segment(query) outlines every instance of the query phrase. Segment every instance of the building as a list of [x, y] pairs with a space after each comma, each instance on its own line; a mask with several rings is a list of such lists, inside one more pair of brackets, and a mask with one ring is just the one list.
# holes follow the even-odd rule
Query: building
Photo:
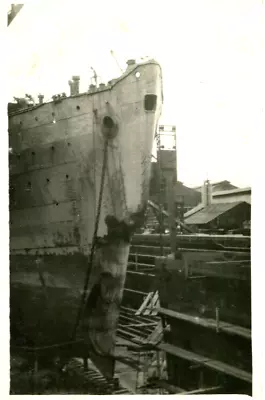
[[212, 194], [212, 199], [213, 203], [231, 203], [241, 201], [247, 202], [247, 203], [251, 204], [251, 190], [250, 186], [245, 188], [240, 188], [229, 190], [221, 191], [217, 191]]
[[249, 188], [243, 189], [234, 189], [226, 191], [212, 193], [212, 186], [209, 181], [205, 181], [202, 190], [202, 202], [195, 207], [184, 214], [184, 221], [186, 225], [191, 226], [201, 231], [225, 231], [233, 230], [237, 231], [240, 230], [245, 231], [250, 228], [251, 212], [251, 204]]
[[212, 204], [205, 207], [191, 215], [185, 218], [185, 225], [191, 225], [198, 230], [203, 231], [210, 231], [214, 232], [221, 231], [225, 232], [233, 230], [233, 231], [240, 230], [245, 230], [247, 221], [250, 221], [251, 208], [250, 204], [245, 202], [236, 202], [232, 203], [222, 203]]
[[[240, 201], [244, 201], [251, 204], [251, 187], [239, 188], [233, 185], [229, 181], [226, 180], [214, 183], [211, 183], [211, 189], [212, 203], [231, 203]], [[199, 186], [195, 188], [192, 188], [201, 193], [203, 192], [203, 186]]]
[[[223, 181], [219, 181], [214, 183], [211, 183], [213, 193], [219, 191], [225, 191], [229, 190], [238, 189], [238, 188], [230, 183], [230, 181], [224, 180]], [[194, 189], [201, 193], [203, 186], [198, 186], [194, 188]]]

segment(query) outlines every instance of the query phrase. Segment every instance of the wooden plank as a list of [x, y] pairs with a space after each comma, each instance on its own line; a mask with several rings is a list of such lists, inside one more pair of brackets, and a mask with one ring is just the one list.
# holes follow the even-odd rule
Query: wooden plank
[[144, 268], [153, 269], [154, 267], [153, 265], [142, 263], [137, 263], [137, 264], [134, 262], [130, 261], [129, 263], [128, 261], [128, 267], [132, 267], [132, 266], [143, 269]]
[[[178, 319], [208, 328], [213, 329], [217, 329], [217, 324], [216, 320], [212, 319], [193, 316], [175, 311], [167, 309], [160, 307], [158, 309], [158, 313], [164, 315], [174, 318]], [[237, 335], [245, 338], [251, 340], [251, 330], [243, 327], [237, 326], [226, 322], [218, 321], [218, 330], [226, 333], [231, 334]]]
[[212, 393], [212, 394], [216, 393], [216, 394], [220, 392], [223, 388], [220, 384], [219, 386], [215, 386], [206, 388], [201, 388], [194, 390], [186, 392], [178, 393], [181, 395], [190, 395]]
[[118, 325], [122, 328], [139, 327], [152, 327], [157, 326], [157, 323], [153, 322], [155, 323], [142, 323], [128, 324], [124, 325], [120, 324]]
[[165, 352], [180, 358], [200, 364], [204, 364], [205, 362], [211, 360], [207, 357], [205, 357], [195, 353], [183, 349], [168, 343], [159, 343], [157, 347], [161, 350], [165, 351]]
[[[148, 332], [151, 330], [152, 332], [152, 329], [149, 328], [157, 325], [157, 323], [156, 321], [148, 322], [139, 320], [134, 318], [135, 319], [127, 318], [126, 316], [122, 315], [120, 317], [120, 321], [119, 326], [122, 327], [128, 327], [128, 328], [136, 326], [140, 326], [146, 329], [143, 330]], [[128, 321], [130, 322], [125, 322]], [[123, 324], [125, 325], [122, 325]]]
[[137, 345], [146, 346], [146, 338], [144, 337], [140, 337], [140, 336], [126, 330], [119, 328], [118, 327], [117, 332], [119, 335], [120, 336], [128, 338], [129, 336], [129, 340], [133, 343], [136, 343]]
[[166, 389], [170, 394], [181, 394], [186, 391], [185, 390], [181, 388], [174, 385], [170, 384], [166, 381], [161, 379], [161, 380], [156, 381], [157, 387]]
[[135, 317], [129, 317], [128, 315], [124, 315], [121, 311], [120, 318], [121, 319], [125, 320], [123, 319], [130, 321], [135, 321]]
[[[184, 235], [186, 234], [177, 236], [179, 237], [180, 247], [187, 247], [184, 245], [189, 245], [194, 244], [199, 245], [202, 247], [209, 244], [213, 246], [228, 247], [233, 247], [236, 249], [240, 247], [244, 248], [249, 250], [250, 246], [250, 236], [223, 235], [202, 235], [198, 234]], [[151, 243], [154, 245], [160, 242], [160, 234], [149, 234], [147, 235], [135, 234], [132, 242], [133, 244], [140, 243]], [[162, 234], [164, 245], [169, 245], [170, 240], [170, 236], [167, 234]]]
[[[132, 338], [135, 338], [135, 334], [132, 333], [127, 331], [127, 330], [122, 329], [118, 327], [117, 332], [120, 333], [127, 335], [125, 336], [130, 336]], [[130, 339], [132, 340], [134, 339]]]
[[140, 291], [126, 288], [124, 288], [124, 291], [136, 294], [142, 295], [144, 296], [148, 294], [145, 292]]
[[[128, 307], [123, 306], [122, 305], [121, 310], [126, 313], [130, 316], [130, 315], [134, 318], [135, 318], [135, 314], [137, 310], [137, 309], [130, 308]], [[160, 319], [160, 317], [154, 316], [141, 316], [143, 315], [136, 317], [139, 319], [147, 321], [155, 321], [153, 320], [159, 321]]]
[[162, 350], [177, 357], [200, 364], [214, 370], [237, 378], [245, 381], [252, 384], [252, 374], [235, 367], [231, 366], [219, 361], [210, 359], [195, 353], [183, 349], [168, 343], [160, 343], [157, 347]]
[[158, 291], [156, 291], [153, 295], [151, 299], [150, 297], [150, 301], [148, 305], [147, 303], [145, 310], [142, 310], [143, 315], [150, 315], [153, 310], [154, 306], [158, 299]]
[[212, 369], [216, 370], [243, 380], [247, 382], [252, 383], [252, 374], [237, 368], [218, 361], [216, 360], [210, 360], [204, 363]]
[[133, 271], [127, 270], [127, 272], [125, 273], [129, 274], [142, 276], [155, 277], [155, 276], [154, 274], [150, 274], [146, 273]]
[[149, 292], [147, 296], [145, 298], [142, 304], [138, 310], [135, 314], [136, 315], [140, 315], [145, 308], [148, 302], [153, 295], [153, 292]]
[[[195, 248], [191, 247], [189, 248], [181, 247], [180, 245], [179, 250], [180, 251], [184, 253], [212, 253], [214, 252], [215, 254], [240, 255], [245, 258], [250, 257], [250, 252], [243, 251], [239, 249], [231, 250], [215, 250], [200, 248]], [[145, 245], [133, 243], [131, 247], [132, 251], [137, 251], [139, 257], [144, 255], [152, 257], [159, 256], [160, 256], [160, 249], [159, 244], [155, 245], [148, 245], [148, 241]], [[171, 254], [170, 253], [170, 249], [165, 243], [163, 248], [165, 255]]]
[[133, 315], [129, 314], [125, 314], [122, 310], [121, 313], [121, 318], [123, 318], [132, 322], [138, 321], [144, 323], [150, 323], [157, 322], [156, 320], [152, 319], [142, 318], [141, 316], [137, 316], [136, 318], [135, 314]]
[[152, 308], [153, 308], [157, 301], [159, 297], [158, 292], [159, 291], [156, 291], [151, 301], [150, 306]]
[[218, 266], [232, 267], [236, 266], [241, 267], [251, 267], [251, 263], [250, 260], [246, 259], [248, 260], [230, 260], [222, 261], [224, 260], [211, 261], [207, 262], [207, 265]]
[[224, 323], [226, 322], [221, 322], [221, 325], [219, 326], [219, 330], [223, 331], [229, 334], [235, 334], [246, 338], [251, 340], [252, 335], [251, 330], [243, 327], [237, 326], [230, 324]]
[[162, 339], [163, 335], [163, 327], [161, 321], [157, 324], [156, 328], [153, 331], [148, 337], [147, 340], [148, 343], [156, 344]]
[[[146, 254], [136, 253], [130, 252], [130, 256], [133, 257], [137, 257], [135, 256], [140, 257], [138, 256], [143, 257], [149, 257], [154, 259], [156, 257], [153, 255]], [[145, 247], [144, 245], [143, 247]], [[148, 248], [149, 250], [149, 247]]]
[[119, 325], [119, 328], [126, 330], [127, 333], [132, 333], [137, 337], [141, 338], [142, 339], [146, 339], [151, 332], [152, 332], [152, 328], [148, 327], [142, 327], [139, 331], [138, 327], [134, 327], [130, 325], [122, 326]]
[[158, 314], [158, 313], [157, 309], [160, 307], [160, 303], [159, 296], [156, 303], [155, 303], [153, 311], [151, 313], [152, 316], [154, 316]]

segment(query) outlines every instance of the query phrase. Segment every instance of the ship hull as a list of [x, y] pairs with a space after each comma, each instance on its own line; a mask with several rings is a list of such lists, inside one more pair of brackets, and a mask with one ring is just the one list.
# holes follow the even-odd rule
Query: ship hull
[[[88, 264], [87, 257], [80, 253], [64, 255], [63, 256], [53, 255], [38, 257], [27, 255], [11, 256], [12, 274], [12, 279], [10, 287], [10, 318], [11, 348], [24, 351], [26, 349], [37, 354], [47, 362], [47, 358], [51, 360], [56, 357], [75, 356], [92, 359], [106, 377], [112, 377], [114, 373], [114, 367], [115, 361], [113, 355], [115, 344], [116, 327], [119, 315], [119, 308], [122, 298], [129, 247], [129, 243], [123, 243], [108, 245], [108, 254], [111, 246], [113, 255], [121, 250], [118, 269], [109, 255], [100, 260], [96, 259], [94, 267], [89, 270], [90, 279], [87, 299], [78, 325], [74, 337], [73, 335], [79, 313], [85, 278], [88, 271]], [[102, 258], [102, 252], [99, 250], [96, 255], [101, 254], [98, 258]]]
[[17, 345], [47, 346], [70, 341], [72, 332], [80, 301], [83, 283], [87, 266], [87, 259], [80, 254], [71, 256], [49, 256], [44, 258], [42, 267], [41, 265], [39, 269], [34, 256], [15, 256], [11, 257], [11, 265], [15, 267], [12, 271], [12, 278], [10, 290], [11, 328], [11, 337]]
[[[94, 358], [105, 375], [113, 375], [113, 361], [107, 366], [106, 358], [112, 357], [115, 344], [115, 336], [127, 265], [131, 228], [136, 223], [135, 216], [142, 214], [148, 198], [152, 145], [161, 110], [162, 96], [162, 80], [160, 66], [154, 62], [132, 66], [114, 83], [103, 89], [62, 99], [13, 113], [9, 118], [10, 168], [10, 282], [11, 344], [41, 347], [60, 345], [74, 338], [73, 334], [84, 288], [85, 279], [90, 268], [88, 288], [86, 294], [86, 311], [78, 330], [85, 344], [84, 356], [94, 354]], [[102, 237], [107, 235], [106, 244], [97, 249], [93, 268], [89, 267], [89, 256], [93, 242], [96, 222], [98, 222], [97, 236]], [[106, 226], [106, 216], [116, 221], [116, 228]], [[120, 231], [121, 225], [127, 227], [126, 240]]]

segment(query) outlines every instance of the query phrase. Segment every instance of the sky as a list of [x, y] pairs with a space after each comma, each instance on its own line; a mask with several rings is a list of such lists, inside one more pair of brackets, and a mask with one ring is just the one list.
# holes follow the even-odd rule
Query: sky
[[69, 92], [68, 81], [72, 75], [81, 75], [81, 90], [87, 90], [91, 77], [91, 65], [104, 82], [120, 75], [120, 70], [109, 50], [113, 50], [120, 66], [125, 69], [126, 59], [152, 57], [159, 61], [163, 69], [164, 99], [163, 114], [159, 123], [176, 126], [177, 140], [178, 179], [189, 186], [200, 185], [206, 179], [216, 181], [225, 179], [240, 187], [251, 186], [251, 164], [249, 155], [252, 141], [255, 136], [262, 112], [258, 91], [260, 86], [260, 50], [262, 45], [261, 18], [261, 1], [255, 0], [171, 0], [156, 1], [142, 0], [81, 1], [37, 0], [27, 2], [7, 30], [8, 53], [8, 97], [19, 96], [29, 93], [36, 97], [42, 92], [47, 100], [55, 93]]

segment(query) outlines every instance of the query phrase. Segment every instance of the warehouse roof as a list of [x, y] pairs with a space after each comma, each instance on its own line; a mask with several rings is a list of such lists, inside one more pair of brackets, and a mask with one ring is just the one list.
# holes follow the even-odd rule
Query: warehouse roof
[[194, 225], [205, 224], [213, 220], [224, 213], [240, 204], [245, 203], [243, 202], [234, 202], [232, 203], [222, 203], [212, 204], [204, 208], [199, 210], [193, 214], [185, 218], [185, 224]]

